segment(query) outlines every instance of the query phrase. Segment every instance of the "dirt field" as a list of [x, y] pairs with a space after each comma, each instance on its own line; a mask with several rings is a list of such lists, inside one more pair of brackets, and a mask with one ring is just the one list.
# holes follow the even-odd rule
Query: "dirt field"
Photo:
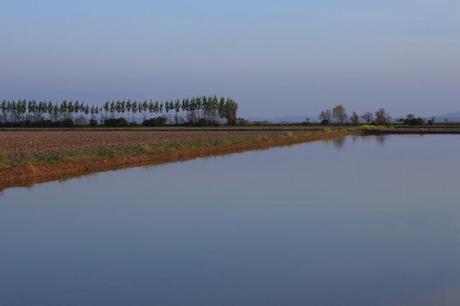
[[262, 131], [258, 130], [244, 131], [233, 131], [229, 130], [217, 131], [201, 131], [197, 130], [183, 131], [175, 131], [171, 130], [163, 131], [139, 130], [125, 131], [92, 131], [88, 130], [68, 131], [51, 130], [45, 131], [37, 131], [30, 130], [26, 131], [0, 131], [0, 152], [14, 159], [20, 159], [26, 156], [40, 156], [55, 153], [62, 153], [78, 151], [87, 151], [96, 149], [102, 147], [113, 148], [124, 147], [134, 145], [163, 145], [168, 143], [206, 141], [218, 140], [232, 138], [240, 138], [258, 136], [272, 136], [285, 134], [285, 131]]
[[[189, 143], [207, 141], [217, 141], [227, 139], [239, 139], [252, 138], [260, 136], [273, 137], [284, 135], [289, 132], [319, 132], [325, 130], [320, 127], [278, 126], [280, 127], [268, 127], [226, 128], [217, 129], [213, 128], [179, 128], [145, 129], [140, 128], [116, 130], [112, 129], [72, 129], [68, 130], [50, 129], [30, 129], [0, 130], [0, 154], [14, 160], [20, 160], [26, 157], [35, 157], [79, 151], [89, 151], [101, 148], [115, 149], [139, 145], [165, 145], [171, 143]], [[389, 134], [460, 134], [460, 127], [452, 125], [440, 125], [431, 127], [404, 127], [388, 128], [376, 131], [368, 131], [368, 133]]]
[[301, 130], [272, 129], [268, 130], [255, 129], [249, 130], [224, 129], [220, 130], [199, 129], [155, 130], [134, 129], [130, 130], [30, 130], [0, 131], [0, 191], [5, 188], [16, 186], [29, 186], [36, 183], [69, 178], [75, 176], [115, 169], [161, 163], [187, 160], [199, 157], [219, 155], [293, 144], [310, 141], [331, 139], [345, 135], [350, 132], [344, 129], [332, 131], [319, 129]]

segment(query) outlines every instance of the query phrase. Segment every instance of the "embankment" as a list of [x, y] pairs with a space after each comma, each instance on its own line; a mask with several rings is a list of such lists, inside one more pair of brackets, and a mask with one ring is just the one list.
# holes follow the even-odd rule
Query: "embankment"
[[[115, 146], [104, 146], [103, 142], [100, 146], [84, 150], [45, 152], [38, 154], [31, 152], [11, 158], [7, 155], [2, 155], [0, 159], [0, 190], [10, 187], [19, 186], [30, 186], [37, 183], [58, 180], [105, 171], [139, 166], [150, 165], [188, 160], [201, 157], [207, 157], [254, 150], [267, 149], [271, 147], [292, 145], [317, 140], [329, 140], [351, 134], [351, 130], [346, 129], [326, 130], [320, 131], [295, 131], [289, 132], [248, 135], [229, 135], [220, 138], [212, 137], [208, 139], [202, 137], [195, 139], [185, 136], [183, 138], [151, 144], [147, 143], [122, 144]], [[26, 146], [29, 151], [30, 146]]]

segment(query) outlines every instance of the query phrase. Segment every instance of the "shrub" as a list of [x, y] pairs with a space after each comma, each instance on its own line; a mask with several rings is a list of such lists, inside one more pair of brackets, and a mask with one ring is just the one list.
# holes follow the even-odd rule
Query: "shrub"
[[104, 126], [109, 127], [128, 127], [128, 123], [126, 119], [122, 118], [118, 118], [116, 119], [106, 119], [104, 122]]
[[423, 125], [425, 124], [425, 120], [421, 118], [408, 118], [404, 120], [404, 123], [407, 125], [415, 126], [419, 125]]
[[88, 122], [85, 116], [82, 115], [80, 116], [79, 117], [75, 119], [75, 124], [78, 126], [84, 126], [88, 125]]
[[163, 126], [166, 124], [167, 118], [163, 116], [159, 116], [161, 117], [158, 117], [150, 119], [143, 121], [142, 126], [151, 127]]
[[199, 120], [194, 124], [192, 125], [202, 127], [214, 126], [218, 126], [220, 124], [217, 121], [209, 120], [203, 118]]
[[61, 121], [62, 126], [65, 127], [73, 127], [74, 125], [74, 124], [73, 120], [68, 118], [69, 119], [63, 119], [65, 120]]
[[368, 125], [367, 124], [359, 127], [359, 131], [360, 130], [364, 132], [377, 132], [382, 131], [386, 129], [384, 126]]
[[249, 121], [243, 118], [238, 118], [237, 125], [241, 126], [245, 126], [249, 125]]

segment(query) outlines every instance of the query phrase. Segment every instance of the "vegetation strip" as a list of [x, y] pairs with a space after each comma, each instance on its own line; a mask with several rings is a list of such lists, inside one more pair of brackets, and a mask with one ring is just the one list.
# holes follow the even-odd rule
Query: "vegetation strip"
[[19, 186], [28, 186], [41, 182], [64, 179], [76, 176], [105, 171], [130, 167], [188, 160], [193, 158], [241, 152], [250, 150], [265, 149], [276, 146], [290, 145], [317, 140], [326, 140], [344, 136], [350, 134], [350, 130], [343, 129], [339, 130], [328, 130], [321, 132], [286, 132], [278, 135], [235, 137], [231, 137], [223, 139], [174, 142], [161, 145], [150, 145], [146, 144], [112, 148], [106, 148], [102, 147], [94, 150], [49, 154], [35, 157], [27, 156], [19, 160], [10, 159], [4, 154], [0, 155], [0, 190], [8, 187]]

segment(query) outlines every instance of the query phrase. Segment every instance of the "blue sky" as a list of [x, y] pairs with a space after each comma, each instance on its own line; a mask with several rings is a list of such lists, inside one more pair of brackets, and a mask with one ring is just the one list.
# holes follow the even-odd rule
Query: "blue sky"
[[206, 94], [230, 95], [241, 103], [241, 115], [252, 117], [271, 117], [281, 115], [315, 115], [322, 109], [342, 102], [350, 110], [363, 112], [383, 106], [396, 115], [412, 112], [423, 115], [437, 114], [460, 110], [460, 0], [398, 0], [372, 1], [350, 0], [296, 1], [212, 1], [208, 0], [154, 1], [66, 1], [62, 0], [22, 1], [0, 0], [0, 99], [25, 98], [51, 99], [78, 98], [90, 103], [102, 103], [105, 99], [126, 98], [148, 98], [161, 99]]

